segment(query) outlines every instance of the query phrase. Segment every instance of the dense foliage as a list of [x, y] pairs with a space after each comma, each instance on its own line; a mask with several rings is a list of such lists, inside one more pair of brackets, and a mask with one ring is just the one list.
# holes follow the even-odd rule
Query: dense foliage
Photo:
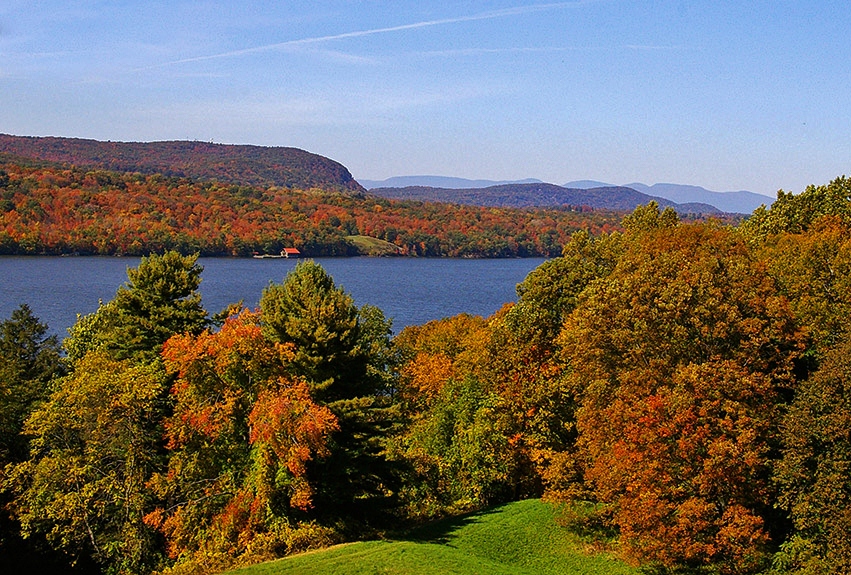
[[736, 229], [715, 222], [683, 223], [674, 211], [650, 203], [622, 219], [621, 231], [595, 235], [579, 230], [567, 240], [560, 255], [537, 268], [518, 287], [518, 299], [487, 319], [463, 315], [406, 328], [391, 340], [390, 324], [376, 307], [360, 307], [313, 261], [302, 262], [279, 284], [269, 284], [256, 311], [233, 307], [210, 322], [196, 292], [201, 271], [194, 257], [172, 253], [144, 258], [112, 300], [77, 322], [65, 343], [66, 361], [24, 306], [0, 330], [2, 357], [4, 488], [8, 513], [25, 535], [41, 535], [68, 555], [93, 557], [109, 573], [205, 573], [341, 541], [392, 533], [394, 529], [504, 502], [541, 496], [589, 513], [564, 515], [561, 522], [610, 542], [623, 558], [661, 573], [848, 573], [851, 569], [851, 468], [851, 342], [846, 318], [851, 305], [851, 181], [843, 179], [786, 196]]
[[142, 255], [174, 249], [184, 254], [243, 256], [278, 253], [285, 247], [295, 247], [308, 256], [342, 256], [362, 253], [350, 237], [367, 236], [388, 242], [400, 255], [470, 257], [556, 256], [571, 233], [581, 228], [596, 233], [614, 228], [619, 216], [610, 212], [530, 211], [394, 201], [369, 196], [316, 189], [300, 190], [197, 181], [173, 177], [46, 166], [39, 167], [0, 163], [0, 254], [113, 254]]
[[792, 387], [791, 372], [798, 353], [798, 333], [785, 300], [778, 296], [769, 277], [732, 231], [705, 226], [684, 225], [628, 233], [624, 252], [607, 278], [588, 286], [558, 339], [565, 361], [571, 365], [570, 384], [581, 406], [576, 415], [579, 438], [575, 448], [588, 486], [607, 504], [624, 540], [626, 552], [639, 559], [657, 561], [668, 566], [716, 563], [731, 573], [748, 572], [767, 537], [764, 511], [773, 504], [769, 487], [772, 442], [777, 436], [784, 392]]
[[299, 189], [319, 188], [338, 191], [364, 191], [344, 166], [330, 159], [295, 148], [242, 145], [226, 145], [195, 141], [131, 142], [105, 142], [85, 139], [53, 137], [25, 137], [0, 134], [0, 154], [14, 158], [62, 163], [94, 170], [107, 170], [121, 172], [158, 173], [204, 181], [216, 180], [224, 182], [255, 186], [274, 186]]
[[0, 466], [25, 459], [28, 452], [26, 438], [21, 434], [25, 421], [35, 406], [49, 395], [51, 380], [63, 374], [64, 367], [61, 361], [58, 337], [46, 335], [48, 327], [40, 322], [33, 314], [28, 305], [22, 304], [9, 318], [0, 323]]
[[231, 316], [217, 333], [175, 335], [162, 349], [166, 370], [177, 376], [171, 390], [172, 410], [164, 422], [168, 469], [157, 470], [148, 483], [159, 504], [145, 515], [144, 522], [162, 532], [166, 539], [168, 555], [180, 565], [215, 570], [228, 564], [224, 558], [264, 559], [282, 551], [300, 549], [298, 529], [313, 529], [292, 519], [297, 512], [311, 507], [314, 488], [305, 476], [308, 461], [327, 456], [329, 435], [340, 428], [336, 417], [327, 407], [317, 404], [311, 396], [306, 382], [292, 375], [293, 347], [274, 343], [262, 336], [259, 315], [245, 310], [237, 316]]

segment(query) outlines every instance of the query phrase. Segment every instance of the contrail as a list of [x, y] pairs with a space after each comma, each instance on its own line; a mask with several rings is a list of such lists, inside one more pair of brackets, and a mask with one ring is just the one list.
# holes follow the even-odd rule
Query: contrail
[[228, 58], [288, 48], [321, 43], [337, 40], [368, 36], [458, 23], [486, 20], [518, 15], [533, 12], [555, 9], [578, 3], [574, 2], [563, 2], [539, 4], [502, 9], [473, 15], [424, 21], [414, 23], [388, 27], [348, 32], [332, 35], [300, 39], [231, 51], [209, 55], [180, 59], [147, 67], [146, 69], [210, 60]]

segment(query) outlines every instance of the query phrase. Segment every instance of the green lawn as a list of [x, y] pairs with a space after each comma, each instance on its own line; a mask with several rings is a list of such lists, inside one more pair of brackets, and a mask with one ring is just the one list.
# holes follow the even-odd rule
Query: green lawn
[[582, 540], [556, 523], [556, 511], [549, 505], [537, 500], [528, 500], [501, 506], [474, 514], [441, 522], [416, 531], [403, 539], [392, 541], [374, 541], [348, 544], [295, 556], [234, 571], [232, 575], [326, 574], [331, 575], [486, 575], [632, 575], [640, 572], [605, 554], [588, 552]]
[[379, 256], [384, 255], [395, 255], [399, 253], [399, 248], [393, 244], [384, 240], [372, 237], [359, 235], [347, 236], [346, 239], [354, 244], [363, 255]]

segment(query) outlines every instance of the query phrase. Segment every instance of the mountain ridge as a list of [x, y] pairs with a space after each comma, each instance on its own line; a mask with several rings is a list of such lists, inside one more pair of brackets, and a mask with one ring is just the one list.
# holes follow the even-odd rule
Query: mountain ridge
[[449, 189], [462, 189], [483, 188], [508, 184], [522, 184], [545, 183], [538, 179], [530, 178], [518, 180], [498, 180], [478, 179], [474, 180], [457, 177], [429, 175], [416, 175], [412, 176], [397, 176], [381, 180], [372, 180], [358, 179], [359, 183], [368, 190], [375, 188], [400, 188], [416, 186]]
[[[770, 205], [775, 199], [769, 196], [744, 190], [720, 192], [708, 190], [700, 186], [683, 184], [661, 183], [650, 185], [636, 182], [622, 185], [617, 185], [595, 180], [576, 180], [561, 185], [562, 188], [587, 190], [597, 188], [629, 188], [653, 198], [666, 200], [682, 206], [687, 210], [701, 204], [714, 207], [719, 212], [735, 214], [749, 214], [761, 205]], [[511, 184], [545, 183], [537, 179], [511, 180], [503, 181], [480, 179], [476, 180], [442, 176], [397, 176], [382, 180], [358, 180], [367, 190], [393, 188], [429, 187], [439, 189], [471, 190]], [[699, 208], [697, 212], [703, 213], [704, 208]]]
[[101, 169], [119, 172], [161, 173], [166, 176], [184, 177], [204, 181], [214, 180], [242, 185], [259, 186], [275, 186], [290, 189], [304, 189], [319, 188], [336, 191], [361, 193], [365, 191], [342, 164], [331, 159], [297, 148], [212, 143], [195, 141], [117, 142], [77, 138], [0, 135], [0, 153], [11, 157], [69, 164], [92, 169]]
[[[634, 182], [623, 185], [649, 195], [661, 197], [678, 203], [687, 202], [707, 203], [716, 207], [723, 212], [730, 213], [750, 214], [761, 205], [770, 206], [775, 199], [769, 196], [744, 190], [719, 192], [708, 190], [700, 186], [683, 184], [659, 183], [648, 185], [638, 182]], [[565, 186], [578, 188], [604, 186], [608, 184], [591, 180], [582, 180], [565, 183]]]
[[667, 183], [657, 183], [649, 186], [639, 183], [631, 183], [626, 185], [641, 192], [666, 198], [676, 202], [689, 201], [694, 201], [711, 204], [726, 212], [750, 214], [761, 205], [770, 206], [775, 198], [743, 190], [721, 192], [711, 191], [699, 186]]
[[654, 201], [663, 207], [672, 207], [681, 213], [698, 214], [717, 214], [721, 211], [707, 204], [689, 203], [679, 204], [663, 198], [651, 196], [627, 187], [613, 186], [585, 189], [571, 188], [545, 183], [533, 183], [529, 184], [504, 184], [481, 188], [439, 188], [424, 186], [410, 186], [402, 188], [373, 188], [369, 190], [370, 194], [390, 199], [414, 200], [494, 207], [527, 208], [548, 208], [555, 207], [579, 209], [585, 208], [621, 211], [632, 211], [638, 206]]

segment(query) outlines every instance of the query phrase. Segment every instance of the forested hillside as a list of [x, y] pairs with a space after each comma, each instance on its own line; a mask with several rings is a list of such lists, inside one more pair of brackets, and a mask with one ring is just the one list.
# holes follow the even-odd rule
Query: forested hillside
[[295, 148], [240, 145], [225, 145], [194, 141], [136, 142], [105, 142], [85, 139], [50, 137], [25, 137], [0, 134], [0, 157], [57, 162], [81, 168], [150, 174], [158, 173], [168, 176], [184, 177], [202, 181], [216, 180], [222, 182], [252, 186], [274, 186], [295, 189], [321, 188], [327, 190], [357, 192], [363, 190], [344, 166], [330, 159]]
[[0, 254], [115, 254], [140, 255], [172, 249], [188, 254], [246, 256], [256, 253], [277, 254], [284, 247], [296, 247], [308, 256], [356, 255], [371, 252], [370, 242], [358, 242], [357, 235], [385, 240], [399, 255], [471, 257], [555, 256], [572, 233], [581, 228], [595, 234], [616, 228], [620, 216], [612, 212], [595, 211], [543, 210], [528, 211], [396, 201], [371, 196], [315, 189], [299, 190], [195, 181], [191, 179], [43, 165], [27, 166], [15, 163], [0, 164]]
[[627, 212], [653, 200], [663, 207], [672, 207], [682, 214], [720, 215], [720, 210], [708, 204], [690, 203], [679, 204], [662, 198], [650, 196], [627, 187], [619, 186], [607, 186], [583, 189], [562, 187], [557, 185], [538, 182], [534, 183], [517, 183], [497, 185], [479, 188], [445, 188], [422, 186], [392, 187], [380, 187], [370, 189], [370, 193], [387, 198], [439, 202], [498, 207], [529, 208], [587, 208]]

